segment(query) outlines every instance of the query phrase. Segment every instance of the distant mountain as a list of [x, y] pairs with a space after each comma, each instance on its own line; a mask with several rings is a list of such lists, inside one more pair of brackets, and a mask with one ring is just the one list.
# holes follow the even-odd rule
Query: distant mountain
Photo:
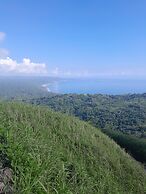
[[48, 96], [48, 92], [47, 89], [44, 84], [45, 83], [53, 82], [53, 80], [57, 80], [57, 78], [43, 77], [22, 76], [0, 76], [0, 97], [1, 99], [10, 100], [18, 100], [34, 98], [34, 97], [37, 98], [41, 97]]

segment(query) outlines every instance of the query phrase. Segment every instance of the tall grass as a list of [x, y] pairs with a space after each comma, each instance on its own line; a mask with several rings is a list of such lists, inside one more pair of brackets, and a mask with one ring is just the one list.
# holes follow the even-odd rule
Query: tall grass
[[14, 183], [15, 193], [24, 194], [89, 194], [138, 194], [142, 194], [146, 193], [146, 176], [143, 168], [110, 139], [95, 128], [75, 118], [60, 114], [44, 108], [21, 104], [13, 103], [0, 103], [0, 124], [1, 134], [7, 139], [6, 143], [5, 150], [11, 162], [14, 173]]

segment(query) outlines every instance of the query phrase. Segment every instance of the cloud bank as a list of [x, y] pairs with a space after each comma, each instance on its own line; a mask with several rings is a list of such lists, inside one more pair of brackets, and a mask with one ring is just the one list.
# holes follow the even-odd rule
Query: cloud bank
[[32, 62], [29, 58], [23, 58], [22, 62], [20, 62], [20, 63], [15, 60], [11, 59], [13, 58], [8, 57], [7, 58], [1, 59], [0, 60], [0, 71], [2, 75], [2, 73], [5, 74], [17, 74], [15, 75], [19, 74], [26, 75], [32, 74], [31, 75], [35, 74], [39, 75], [42, 74], [46, 74], [48, 73], [46, 64], [44, 63], [36, 63]]

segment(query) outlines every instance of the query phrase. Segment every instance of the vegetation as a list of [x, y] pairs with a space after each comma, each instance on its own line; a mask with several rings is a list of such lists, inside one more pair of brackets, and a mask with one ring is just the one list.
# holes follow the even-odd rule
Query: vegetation
[[119, 130], [127, 134], [134, 134], [135, 136], [144, 137], [146, 132], [146, 94], [120, 95], [102, 95], [98, 94], [94, 95], [88, 95], [67, 94], [63, 95], [54, 95], [38, 99], [34, 99], [29, 102], [37, 104], [47, 105], [57, 111], [61, 111], [66, 113], [66, 112], [74, 115], [84, 120], [91, 122], [98, 127], [106, 129], [113, 128], [116, 130]]
[[125, 148], [127, 152], [130, 152], [128, 153], [135, 157], [135, 159], [144, 163], [146, 163], [146, 140], [142, 138], [139, 138], [132, 136], [124, 134], [119, 131], [114, 131], [110, 129], [111, 130], [103, 130], [104, 132], [105, 133], [114, 140], [123, 148]]
[[134, 157], [138, 160], [142, 162], [146, 163], [146, 94], [116, 95], [118, 96], [108, 95], [84, 95], [68, 94], [63, 95], [51, 95], [42, 98], [29, 100], [30, 103], [40, 105], [46, 105], [50, 107], [54, 110], [74, 115], [78, 117], [83, 120], [87, 121], [93, 125], [100, 128], [108, 135], [114, 139], [117, 143], [123, 147]]
[[13, 184], [14, 184], [15, 193], [24, 194], [41, 194], [46, 193], [57, 194], [84, 194], [95, 193], [122, 194], [142, 194], [146, 193], [146, 175], [143, 168], [116, 144], [99, 130], [84, 122], [72, 117], [58, 113], [56, 113], [46, 108], [14, 103], [0, 103], [0, 126], [1, 144], [0, 148], [11, 162], [11, 166], [14, 172]]

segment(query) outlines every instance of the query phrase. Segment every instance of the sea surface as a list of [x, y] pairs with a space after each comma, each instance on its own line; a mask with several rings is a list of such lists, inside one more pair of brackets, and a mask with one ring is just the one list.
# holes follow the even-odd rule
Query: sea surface
[[103, 94], [114, 94], [112, 95], [119, 94], [138, 93], [145, 93], [146, 91], [146, 80], [142, 80], [124, 79], [59, 79], [51, 81], [50, 81], [47, 83], [43, 84], [43, 88], [44, 86], [48, 91], [49, 92], [59, 93], [62, 94], [68, 93], [87, 94], [94, 94], [98, 93]]

